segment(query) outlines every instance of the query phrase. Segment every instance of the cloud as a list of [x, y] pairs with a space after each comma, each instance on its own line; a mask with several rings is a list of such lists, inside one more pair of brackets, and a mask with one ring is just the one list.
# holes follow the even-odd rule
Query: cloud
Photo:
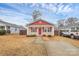
[[61, 4], [57, 3], [52, 3], [48, 4], [50, 3], [44, 4], [46, 3], [36, 4], [35, 3], [30, 5], [32, 8], [35, 7], [40, 9], [40, 7], [43, 9], [48, 10], [50, 12], [58, 14], [59, 13], [63, 13], [61, 14], [71, 12], [74, 10], [70, 7], [72, 4], [68, 4], [60, 3]]
[[54, 13], [56, 13], [57, 9], [56, 5], [52, 4], [49, 4], [48, 9], [50, 11]]
[[72, 8], [68, 5], [67, 6], [63, 8], [63, 12], [68, 12], [66, 13], [71, 12], [72, 12]]
[[[41, 4], [32, 4], [29, 6], [36, 9], [41, 9], [41, 10], [45, 9], [47, 11], [52, 12], [56, 12], [56, 8], [57, 9], [55, 4], [43, 3], [39, 3]], [[35, 8], [35, 7], [36, 7], [37, 8]]]
[[17, 16], [13, 17], [9, 16], [0, 16], [0, 19], [7, 22], [19, 25], [24, 25], [29, 22], [26, 21], [28, 20], [24, 20], [25, 17]]
[[[25, 10], [27, 10], [27, 7], [26, 9], [24, 8], [28, 5], [24, 4], [18, 4], [20, 3], [16, 4], [6, 4], [6, 6], [12, 7], [10, 8], [1, 7], [0, 5], [0, 14], [2, 14], [10, 16], [31, 16], [31, 14]], [[11, 8], [12, 8], [12, 9], [11, 10]]]
[[[65, 13], [72, 12], [73, 11], [71, 7], [69, 6], [72, 4], [68, 4], [66, 5], [62, 3], [58, 4], [60, 3], [49, 3], [51, 4], [47, 3], [46, 4], [44, 3], [31, 3], [29, 6], [29, 7], [37, 9], [41, 9], [41, 8], [49, 11], [50, 12], [58, 14], [59, 13]], [[16, 9], [17, 11], [18, 12], [22, 14], [26, 14], [31, 15], [24, 10], [26, 10], [26, 6], [29, 4], [11, 4], [8, 6], [10, 6]]]
[[62, 5], [58, 7], [58, 12], [61, 12], [63, 10], [64, 6], [65, 5]]
[[[43, 16], [47, 16], [43, 18], [46, 18], [47, 17], [47, 18], [50, 18], [48, 19], [49, 20], [49, 19], [56, 19], [56, 18], [59, 19], [59, 18], [63, 18], [64, 16], [63, 15], [67, 15], [74, 11], [74, 9], [72, 8], [72, 4], [64, 4], [64, 3], [30, 3], [30, 4], [24, 4], [24, 3], [16, 3], [16, 4], [6, 4], [6, 6], [10, 7], [10, 8], [0, 7], [0, 17], [2, 18], [3, 16], [5, 19], [9, 19], [9, 21], [15, 20], [14, 21], [19, 21], [14, 23], [18, 23], [19, 25], [20, 23], [23, 24], [23, 21], [25, 23], [27, 22], [27, 20], [31, 19], [33, 10], [38, 9], [42, 12], [42, 14], [44, 14]], [[78, 10], [77, 11], [78, 11]], [[75, 11], [76, 12], [76, 11]], [[61, 17], [62, 16], [62, 17]], [[54, 17], [54, 18], [53, 18]], [[21, 22], [22, 22], [22, 23]]]
[[23, 16], [30, 16], [27, 14], [25, 15], [18, 12], [14, 11], [10, 9], [2, 8], [0, 8], [0, 14], [12, 17], [19, 16], [25, 17]]
[[71, 6], [69, 5], [71, 4], [66, 5], [62, 4], [63, 5], [58, 6], [58, 9], [56, 14], [60, 14], [59, 13], [63, 14], [67, 14], [73, 12], [73, 10]]
[[44, 4], [43, 2], [41, 5], [42, 8], [45, 8], [46, 6], [45, 2]]
[[[13, 10], [8, 8], [0, 7], [0, 19], [4, 20], [4, 21], [7, 21], [11, 23], [14, 23], [19, 25], [23, 25], [26, 24], [31, 17], [31, 15], [28, 14], [23, 14], [23, 13], [16, 11], [16, 10], [19, 10], [23, 12], [26, 12], [22, 10], [25, 7], [19, 7], [19, 8], [17, 8], [17, 5], [14, 4], [13, 6], [10, 7], [15, 8], [15, 10]], [[10, 6], [10, 5], [9, 5]], [[15, 6], [14, 5], [15, 5]], [[20, 6], [20, 5], [19, 6]]]
[[28, 6], [33, 7], [38, 7], [39, 9], [40, 5], [39, 3], [32, 3]]
[[32, 3], [28, 6], [31, 7], [35, 7], [36, 4], [34, 3]]
[[28, 14], [27, 10], [26, 6], [27, 8], [27, 4], [21, 3], [22, 4], [18, 3], [16, 4], [6, 4], [9, 6], [15, 9], [14, 11], [15, 11], [22, 14], [26, 15], [27, 13], [30, 17], [31, 15], [30, 11]]

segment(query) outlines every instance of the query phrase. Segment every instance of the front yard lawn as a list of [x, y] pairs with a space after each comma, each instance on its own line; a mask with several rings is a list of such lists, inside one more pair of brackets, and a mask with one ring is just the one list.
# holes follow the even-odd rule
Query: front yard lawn
[[[0, 55], [5, 56], [44, 56], [45, 55], [46, 56], [47, 55], [47, 51], [44, 45], [40, 43], [43, 43], [42, 41], [38, 42], [39, 41], [38, 37], [26, 37], [25, 35], [2, 35], [4, 36], [0, 36]], [[60, 36], [55, 36], [51, 37], [39, 37], [40, 39], [44, 40], [44, 42], [49, 41], [62, 41], [67, 42], [75, 46], [75, 47], [79, 47], [79, 40], [69, 38]], [[34, 43], [35, 42], [37, 43]]]
[[38, 44], [34, 44], [32, 43], [35, 39], [35, 37], [27, 37], [23, 35], [2, 35], [4, 36], [0, 36], [0, 55], [3, 55], [8, 56], [6, 55], [10, 56], [14, 56], [13, 55], [18, 56], [22, 55], [20, 56], [29, 56], [27, 55], [32, 56], [39, 55], [37, 56], [42, 55], [47, 55], [45, 49], [43, 45]]

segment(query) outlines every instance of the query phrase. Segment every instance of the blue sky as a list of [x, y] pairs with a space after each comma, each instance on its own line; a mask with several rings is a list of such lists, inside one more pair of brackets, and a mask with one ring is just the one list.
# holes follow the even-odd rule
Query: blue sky
[[79, 4], [77, 3], [38, 3], [40, 4], [36, 3], [0, 3], [0, 19], [4, 20], [5, 21], [19, 25], [24, 25], [30, 22], [29, 20], [32, 19], [32, 12], [37, 9], [38, 10], [39, 9], [42, 14], [41, 18], [48, 21], [52, 23], [57, 23], [57, 21], [63, 19], [67, 19], [69, 17], [75, 17], [79, 18]]

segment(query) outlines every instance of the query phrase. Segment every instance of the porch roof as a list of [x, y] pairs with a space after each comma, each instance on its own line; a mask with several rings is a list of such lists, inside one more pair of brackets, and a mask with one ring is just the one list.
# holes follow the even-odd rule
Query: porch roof
[[34, 25], [50, 25], [54, 26], [54, 24], [53, 24], [41, 19], [38, 20], [31, 23], [27, 24], [27, 26]]

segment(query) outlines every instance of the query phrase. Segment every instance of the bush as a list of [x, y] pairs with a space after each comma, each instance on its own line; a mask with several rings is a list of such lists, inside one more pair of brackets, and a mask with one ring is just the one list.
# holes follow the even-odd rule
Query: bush
[[41, 35], [45, 37], [47, 35], [43, 34], [45, 35]]
[[0, 30], [0, 35], [5, 35], [6, 33], [6, 31], [4, 30]]
[[37, 35], [27, 35], [27, 37], [35, 37]]
[[51, 37], [51, 35], [48, 35], [48, 37]]

